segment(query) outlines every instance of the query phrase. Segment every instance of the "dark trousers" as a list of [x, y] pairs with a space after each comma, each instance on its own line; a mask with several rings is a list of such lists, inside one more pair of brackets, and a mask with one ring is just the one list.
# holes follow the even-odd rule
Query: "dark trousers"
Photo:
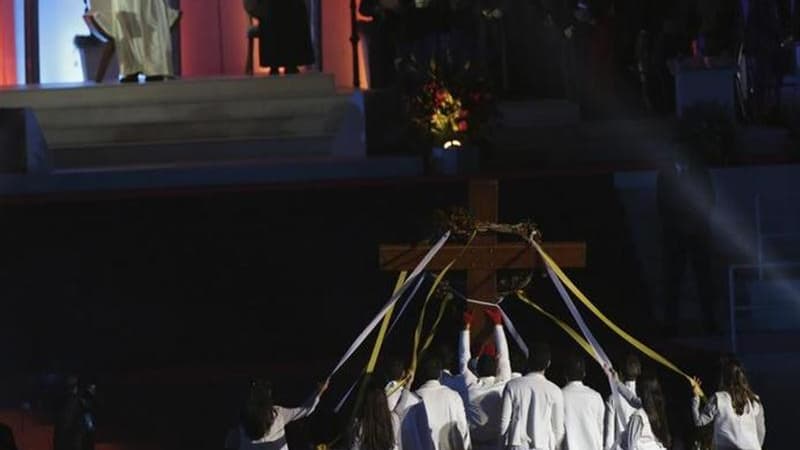
[[707, 331], [716, 331], [716, 324], [714, 310], [714, 299], [711, 277], [710, 258], [710, 234], [707, 230], [694, 233], [687, 233], [679, 230], [665, 229], [663, 236], [663, 273], [664, 293], [666, 304], [665, 321], [671, 332], [677, 331], [680, 321], [680, 291], [681, 281], [687, 265], [691, 263], [698, 295], [702, 310], [704, 322]]

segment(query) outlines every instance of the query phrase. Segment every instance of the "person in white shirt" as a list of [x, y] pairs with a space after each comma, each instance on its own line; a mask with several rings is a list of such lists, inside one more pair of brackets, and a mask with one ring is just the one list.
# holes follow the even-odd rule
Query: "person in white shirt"
[[467, 384], [467, 404], [466, 413], [473, 445], [476, 450], [500, 450], [501, 446], [500, 435], [500, 416], [502, 404], [502, 395], [506, 384], [511, 377], [511, 370], [508, 344], [506, 340], [502, 324], [502, 316], [498, 308], [486, 308], [484, 312], [493, 325], [495, 355], [483, 354], [478, 358], [477, 367], [477, 375], [470, 370], [469, 365], [471, 359], [470, 340], [470, 331], [473, 320], [473, 311], [467, 310], [464, 314], [464, 328], [461, 333], [459, 345], [459, 368]]
[[[632, 414], [622, 434], [613, 448], [623, 450], [663, 450], [671, 448], [671, 438], [666, 413], [664, 396], [658, 379], [653, 375], [645, 375], [640, 377], [637, 383], [636, 399], [627, 400], [633, 404], [640, 403], [641, 407]], [[622, 392], [627, 390], [624, 386], [620, 386]]]
[[583, 384], [586, 373], [585, 363], [582, 357], [573, 354], [568, 360], [565, 369], [567, 383], [562, 390], [565, 408], [565, 443], [564, 450], [601, 450], [603, 446], [603, 433], [605, 409], [605, 405], [601, 396], [598, 392]]
[[[418, 421], [417, 429], [419, 436], [419, 440], [425, 448], [429, 442], [433, 450], [471, 450], [470, 435], [462, 399], [456, 392], [440, 383], [439, 378], [442, 372], [442, 362], [435, 356], [428, 356], [422, 362], [419, 369], [419, 376], [423, 383], [415, 392], [422, 400], [422, 404], [427, 425], [427, 429], [422, 428], [421, 417], [415, 417]], [[406, 434], [403, 433], [403, 448], [406, 450]], [[427, 431], [428, 436], [422, 436]]]
[[251, 385], [241, 416], [241, 425], [230, 432], [226, 438], [225, 445], [225, 450], [288, 450], [285, 432], [285, 426], [296, 420], [307, 417], [313, 413], [319, 402], [321, 396], [328, 386], [327, 381], [315, 392], [303, 406], [296, 408], [287, 408], [279, 406], [273, 404], [271, 383], [265, 381], [254, 381]]
[[466, 409], [468, 402], [468, 392], [467, 381], [464, 374], [460, 369], [460, 365], [450, 345], [441, 344], [437, 349], [436, 352], [442, 363], [443, 367], [439, 380], [442, 385], [446, 386], [455, 391], [461, 396], [464, 407]]
[[636, 381], [641, 374], [642, 370], [641, 362], [638, 356], [634, 354], [628, 354], [625, 359], [621, 369], [622, 383], [632, 395], [630, 396], [623, 395], [613, 396], [609, 396], [606, 405], [604, 449], [609, 450], [622, 434], [633, 413], [639, 408], [638, 404], [632, 404], [626, 398], [636, 394]]
[[742, 366], [738, 361], [730, 359], [722, 362], [719, 391], [715, 393], [701, 410], [701, 393], [699, 380], [695, 379], [693, 384], [694, 396], [692, 402], [692, 416], [696, 426], [704, 426], [713, 422], [714, 431], [712, 443], [714, 449], [760, 450], [763, 445], [766, 431], [765, 426], [764, 409], [759, 397], [751, 389], [744, 370]]
[[522, 377], [510, 380], [504, 389], [501, 417], [501, 433], [504, 445], [508, 450], [560, 450], [564, 437], [564, 401], [561, 389], [545, 377], [545, 371], [549, 368], [551, 357], [550, 347], [544, 343], [536, 343], [529, 348], [529, 367], [532, 372]]
[[398, 415], [401, 420], [409, 408], [421, 401], [408, 387], [412, 385], [413, 378], [407, 379], [407, 373], [401, 360], [397, 358], [389, 358], [384, 365], [388, 381], [384, 388], [387, 399], [388, 409]]

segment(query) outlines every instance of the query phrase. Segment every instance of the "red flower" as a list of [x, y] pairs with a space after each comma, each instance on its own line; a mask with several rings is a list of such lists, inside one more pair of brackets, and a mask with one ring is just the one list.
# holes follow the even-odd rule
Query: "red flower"
[[461, 109], [459, 112], [458, 117], [460, 119], [466, 119], [469, 115], [469, 111], [465, 109]]
[[439, 102], [444, 101], [447, 95], [447, 91], [443, 89], [439, 89], [436, 93], [436, 100], [441, 101]]
[[458, 124], [458, 128], [460, 132], [464, 132], [468, 131], [468, 123], [465, 121], [459, 121]]

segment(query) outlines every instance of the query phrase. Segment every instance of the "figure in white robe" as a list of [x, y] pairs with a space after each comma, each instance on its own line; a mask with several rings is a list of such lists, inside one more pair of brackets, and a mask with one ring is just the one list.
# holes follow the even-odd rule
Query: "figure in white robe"
[[616, 445], [616, 450], [666, 450], [665, 446], [655, 435], [653, 431], [647, 414], [644, 409], [637, 409], [631, 417]]
[[620, 396], [631, 405], [637, 407], [612, 448], [616, 450], [665, 450], [672, 447], [672, 441], [665, 409], [665, 399], [658, 379], [654, 375], [650, 374], [641, 377], [637, 382], [637, 392], [632, 392], [623, 384], [617, 380], [617, 390]]
[[636, 398], [636, 380], [641, 374], [641, 361], [636, 355], [630, 354], [625, 359], [622, 369], [622, 383], [619, 384], [618, 394], [609, 396], [606, 405], [605, 431], [604, 448], [607, 450], [611, 449], [623, 433], [632, 415], [641, 406]]
[[[301, 407], [290, 408], [274, 405], [265, 413], [271, 415], [272, 419], [263, 436], [250, 437], [247, 433], [243, 424], [229, 432], [225, 440], [224, 449], [229, 450], [288, 450], [285, 428], [289, 423], [302, 419], [311, 415], [319, 404], [320, 398], [328, 386], [326, 381]], [[271, 389], [267, 396], [271, 397]], [[259, 405], [264, 404], [263, 400]], [[271, 404], [271, 399], [267, 403]]]
[[461, 333], [459, 345], [459, 367], [467, 386], [467, 395], [466, 414], [470, 429], [471, 438], [474, 450], [498, 450], [502, 448], [500, 436], [500, 417], [502, 405], [502, 396], [506, 383], [512, 378], [508, 344], [502, 326], [502, 317], [499, 310], [495, 308], [486, 309], [486, 314], [494, 325], [494, 345], [496, 352], [494, 356], [482, 355], [477, 364], [478, 376], [468, 367], [471, 359], [470, 340], [470, 327], [472, 320], [472, 313], [466, 313], [464, 318], [465, 328]]
[[[422, 449], [445, 450], [471, 450], [471, 444], [470, 435], [462, 398], [457, 392], [441, 384], [439, 380], [442, 370], [442, 362], [434, 357], [428, 357], [422, 364], [420, 368], [420, 378], [426, 381], [417, 389], [416, 393], [422, 400], [422, 410], [415, 411], [415, 419], [417, 420], [418, 442]], [[409, 450], [410, 448], [404, 439], [403, 444], [403, 450]], [[422, 411], [424, 411], [424, 419], [428, 424], [423, 423]]]
[[92, 15], [102, 31], [114, 40], [120, 67], [120, 73], [124, 80], [133, 81], [140, 73], [152, 78], [159, 77], [169, 77], [174, 76], [173, 61], [173, 53], [170, 28], [178, 20], [180, 12], [168, 6], [166, 0], [92, 0], [88, 13]]
[[758, 401], [748, 402], [741, 415], [734, 410], [732, 399], [729, 393], [721, 391], [714, 394], [704, 408], [699, 407], [701, 402], [699, 396], [694, 396], [692, 402], [692, 414], [695, 425], [701, 427], [713, 423], [714, 427], [713, 448], [722, 450], [726, 449], [761, 450], [766, 434], [763, 405]]
[[586, 375], [585, 362], [581, 357], [574, 355], [568, 362], [565, 368], [565, 372], [568, 382], [562, 390], [565, 407], [565, 450], [595, 449], [599, 450], [603, 448], [603, 437], [605, 405], [601, 396], [598, 392], [582, 383]]
[[[403, 435], [402, 431], [406, 422], [405, 429], [407, 430], [416, 425], [412, 422], [416, 420], [413, 416], [413, 411], [415, 407], [421, 403], [421, 399], [409, 389], [407, 387], [413, 381], [407, 381], [405, 385], [399, 381], [395, 380], [388, 383], [385, 388], [385, 392], [387, 396], [387, 403], [392, 415], [393, 425], [395, 433], [395, 450], [403, 448]], [[420, 445], [414, 445], [416, 438], [410, 437], [411, 441], [406, 447], [418, 449]], [[412, 411], [411, 418], [407, 418]], [[407, 420], [413, 423], [407, 423]]]
[[507, 384], [504, 392], [501, 416], [501, 432], [505, 447], [512, 450], [530, 449], [543, 450], [560, 450], [565, 435], [564, 422], [564, 401], [561, 389], [546, 378], [545, 373], [550, 364], [551, 355], [549, 345], [542, 343], [536, 343], [529, 348], [529, 365], [532, 372], [522, 377], [510, 380]]
[[766, 432], [764, 412], [764, 407], [759, 396], [754, 393], [750, 387], [743, 367], [738, 361], [731, 359], [722, 360], [719, 389], [709, 400], [701, 410], [701, 399], [702, 393], [699, 380], [695, 378], [692, 384], [694, 395], [692, 402], [692, 415], [695, 425], [699, 427], [713, 423], [714, 434], [712, 447], [716, 450], [727, 450], [731, 449], [746, 450], [761, 450], [764, 442]]

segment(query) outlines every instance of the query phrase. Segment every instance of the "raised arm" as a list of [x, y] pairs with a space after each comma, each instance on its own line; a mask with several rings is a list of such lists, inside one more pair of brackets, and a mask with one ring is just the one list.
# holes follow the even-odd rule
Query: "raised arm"
[[694, 396], [692, 399], [692, 417], [696, 426], [700, 427], [712, 423], [718, 414], [717, 396], [716, 395], [710, 399], [710, 400], [701, 411], [701, 400], [699, 396]]
[[702, 395], [701, 382], [699, 378], [695, 377], [690, 381], [690, 385], [693, 392], [692, 405], [692, 418], [697, 427], [704, 426], [714, 421], [718, 414], [718, 410], [717, 395], [714, 395], [708, 402], [701, 412], [701, 399]]
[[276, 408], [283, 417], [286, 423], [310, 416], [315, 410], [323, 393], [327, 390], [328, 384], [326, 380], [306, 401], [302, 406], [294, 408]]
[[498, 308], [488, 308], [484, 311], [494, 325], [494, 333], [497, 363], [496, 374], [498, 381], [508, 381], [511, 377], [510, 352], [502, 324], [502, 314]]
[[466, 386], [469, 386], [475, 382], [476, 382], [477, 378], [473, 372], [469, 368], [469, 361], [471, 360], [470, 335], [471, 324], [473, 320], [473, 312], [468, 309], [463, 314], [464, 327], [461, 332], [459, 339], [458, 357], [459, 367], [459, 373], [464, 376]]

